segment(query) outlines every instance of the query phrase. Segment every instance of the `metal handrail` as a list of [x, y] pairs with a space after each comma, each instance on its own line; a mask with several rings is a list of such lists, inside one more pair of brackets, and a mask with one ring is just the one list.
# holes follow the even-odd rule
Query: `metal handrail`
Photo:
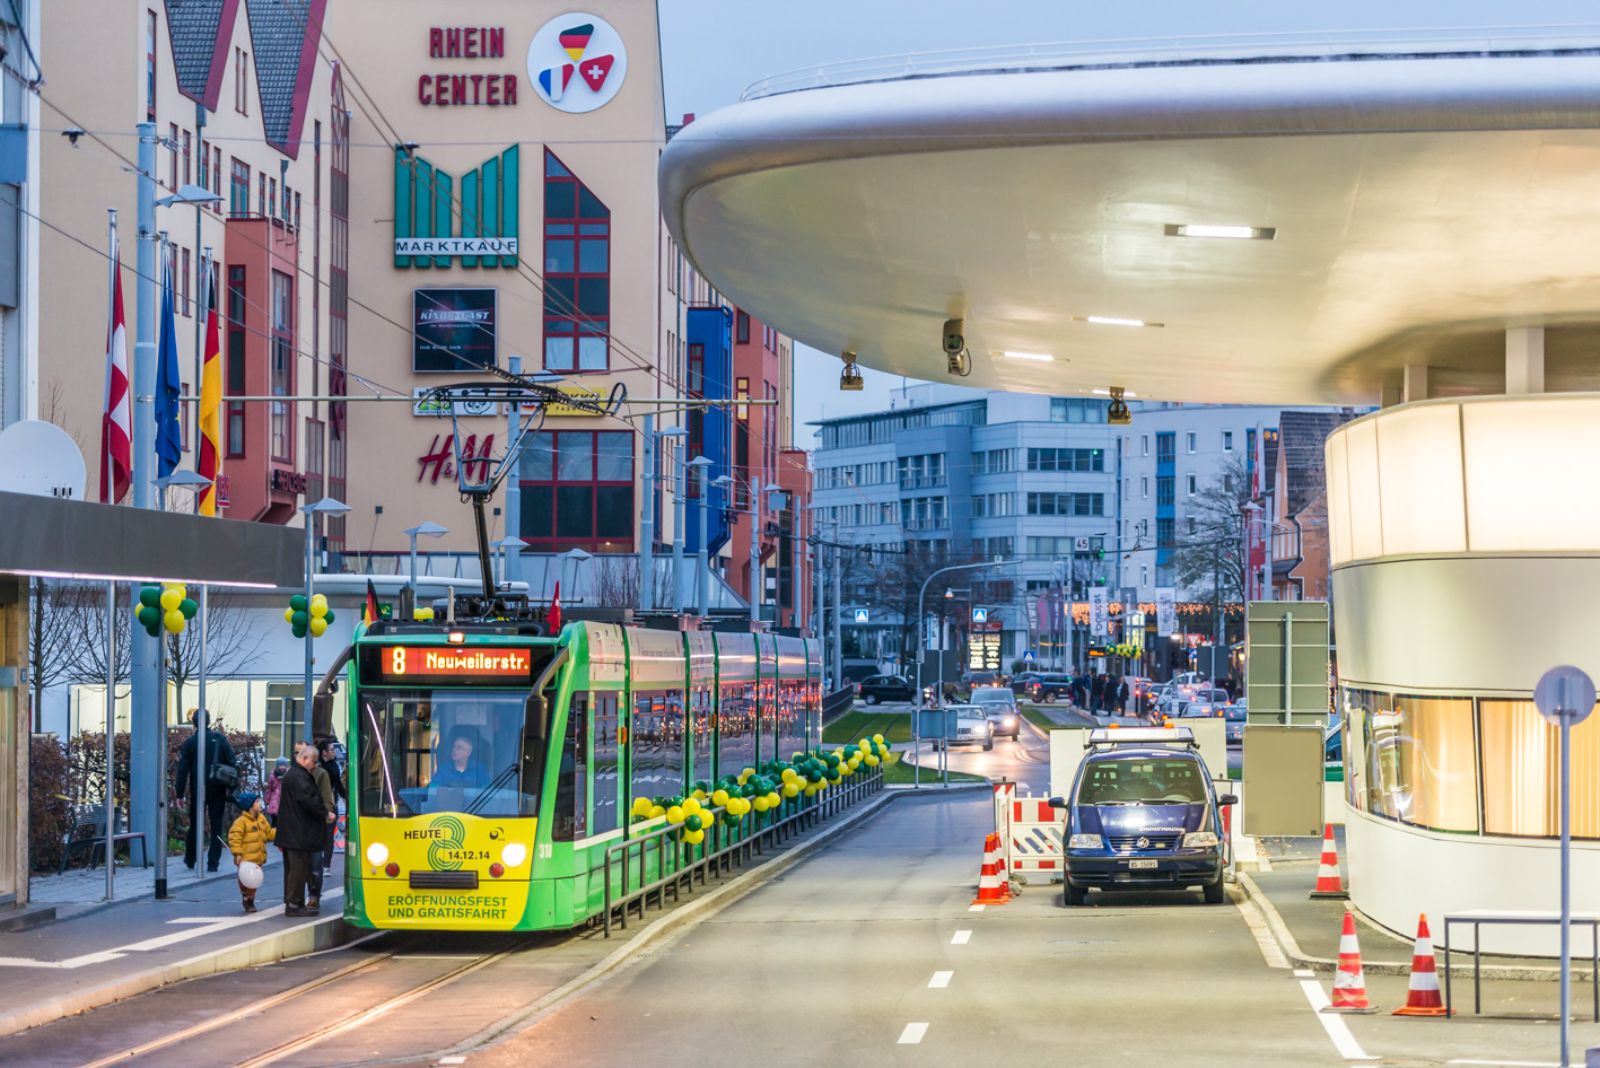
[[[883, 765], [869, 773], [862, 773], [842, 788], [834, 787], [802, 804], [796, 811], [761, 826], [762, 814], [754, 813], [750, 821], [731, 826], [721, 817], [726, 808], [706, 806], [717, 818], [706, 841], [697, 846], [680, 845], [676, 837], [682, 825], [668, 825], [607, 847], [602, 864], [604, 885], [603, 936], [610, 938], [613, 914], [619, 910], [618, 925], [626, 930], [629, 912], [636, 904], [641, 921], [654, 893], [657, 907], [665, 907], [669, 888], [676, 903], [685, 884], [692, 894], [696, 879], [705, 886], [708, 867], [718, 880], [736, 864], [743, 865], [773, 846], [883, 788]], [[656, 879], [647, 879], [647, 858], [653, 850], [656, 857]], [[618, 892], [613, 892], [613, 865], [621, 876]], [[636, 862], [638, 884], [629, 889]]]
[[751, 83], [739, 97], [744, 101], [810, 89], [918, 78], [1114, 66], [1156, 66], [1236, 59], [1330, 60], [1346, 56], [1392, 56], [1405, 58], [1509, 52], [1528, 53], [1600, 49], [1600, 26], [1576, 24], [1547, 26], [1402, 29], [1308, 33], [1274, 33], [1125, 38], [977, 47], [864, 58], [783, 72]]

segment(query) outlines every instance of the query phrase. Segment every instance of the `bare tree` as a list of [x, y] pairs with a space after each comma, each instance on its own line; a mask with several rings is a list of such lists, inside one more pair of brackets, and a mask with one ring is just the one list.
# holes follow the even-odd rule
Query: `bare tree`
[[[104, 614], [104, 592], [92, 588], [34, 578], [31, 583], [28, 662], [35, 732], [42, 731], [43, 693], [60, 683], [74, 679], [79, 650], [86, 637], [83, 631], [86, 613], [97, 610]], [[104, 638], [103, 625], [99, 635]]]
[[[921, 643], [921, 621], [918, 617], [918, 598], [924, 584], [938, 569], [974, 561], [970, 554], [958, 550], [941, 555], [914, 550], [915, 542], [904, 552], [886, 552], [876, 549], [866, 553], [850, 547], [840, 550], [841, 581], [848, 592], [844, 596], [870, 608], [880, 608], [899, 620], [897, 639], [898, 652], [902, 663], [915, 663]], [[936, 610], [935, 596], [943, 594], [943, 585], [931, 584], [923, 610]]]
[[1173, 546], [1173, 566], [1178, 583], [1195, 594], [1204, 593], [1206, 599], [1225, 604], [1242, 600], [1247, 566], [1244, 538], [1244, 507], [1249, 501], [1249, 477], [1244, 457], [1236, 452], [1226, 460], [1221, 471], [1190, 500], [1183, 521], [1194, 520], [1194, 530], [1176, 536]]
[[[208, 676], [226, 675], [258, 654], [265, 639], [251, 627], [249, 615], [237, 597], [217, 592], [209, 596], [207, 603], [209, 617], [206, 627], [206, 668]], [[187, 683], [197, 677], [200, 663], [200, 626], [198, 615], [179, 635], [167, 635], [167, 672], [174, 685], [176, 704], [180, 710], [184, 708], [183, 692]]]
[[[641, 579], [641, 562], [636, 555], [598, 555], [591, 561], [595, 606], [609, 608], [630, 608], [638, 605]], [[652, 576], [652, 604], [658, 607], [670, 606], [672, 602], [672, 578], [669, 570], [655, 567]]]

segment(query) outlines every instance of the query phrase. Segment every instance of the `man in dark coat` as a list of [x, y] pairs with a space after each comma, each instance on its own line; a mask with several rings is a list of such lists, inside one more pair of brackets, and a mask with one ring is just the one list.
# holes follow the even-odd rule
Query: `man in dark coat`
[[317, 909], [307, 907], [306, 892], [312, 869], [313, 855], [321, 853], [331, 815], [310, 770], [319, 763], [317, 750], [310, 743], [296, 744], [294, 763], [284, 777], [280, 799], [276, 843], [283, 852], [285, 861], [284, 884], [285, 914], [290, 916], [316, 914]]
[[[186, 867], [193, 869], [197, 861], [196, 833], [204, 823], [209, 825], [206, 850], [208, 871], [218, 871], [225, 830], [222, 822], [225, 804], [237, 781], [237, 759], [225, 735], [210, 725], [208, 720], [205, 732], [207, 743], [205, 758], [206, 779], [203, 814], [195, 808], [200, 783], [196, 782], [198, 729], [181, 744], [175, 779], [175, 794], [178, 804], [191, 806], [191, 816], [184, 856]], [[220, 766], [234, 769], [234, 775], [216, 771]], [[191, 712], [191, 723], [198, 720], [200, 711]]]

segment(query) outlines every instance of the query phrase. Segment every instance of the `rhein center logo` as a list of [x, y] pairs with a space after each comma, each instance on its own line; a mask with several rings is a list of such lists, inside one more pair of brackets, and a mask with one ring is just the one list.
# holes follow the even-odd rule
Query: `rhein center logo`
[[560, 111], [577, 114], [595, 110], [609, 102], [619, 90], [626, 76], [627, 56], [620, 34], [604, 20], [588, 13], [573, 13], [550, 20], [536, 34], [529, 48], [528, 67], [529, 79], [535, 91], [544, 101]]

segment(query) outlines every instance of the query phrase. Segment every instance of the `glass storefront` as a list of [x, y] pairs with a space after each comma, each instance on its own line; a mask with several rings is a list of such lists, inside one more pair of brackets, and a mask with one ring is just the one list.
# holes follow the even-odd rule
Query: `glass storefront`
[[[1438, 697], [1341, 687], [1347, 801], [1358, 810], [1430, 830], [1521, 837], [1556, 837], [1559, 817], [1559, 736], [1529, 701], [1500, 698]], [[1600, 716], [1593, 716], [1572, 732], [1573, 833], [1576, 838], [1600, 839]]]

